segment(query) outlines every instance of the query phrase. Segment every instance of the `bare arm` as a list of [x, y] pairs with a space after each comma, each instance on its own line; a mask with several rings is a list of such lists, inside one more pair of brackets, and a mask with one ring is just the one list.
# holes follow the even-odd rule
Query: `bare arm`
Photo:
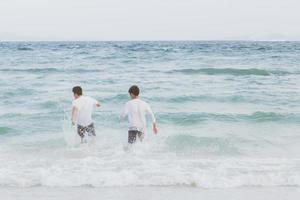
[[152, 110], [148, 104], [147, 108], [147, 112], [149, 116], [150, 115], [152, 121], [152, 125], [153, 133], [156, 134], [158, 133], [158, 131], [156, 123], [156, 119], [153, 112], [152, 111]]
[[91, 98], [92, 102], [93, 100], [93, 105], [96, 107], [100, 107], [101, 106], [99, 102], [100, 101], [95, 100], [97, 99]]
[[77, 113], [77, 109], [74, 105], [72, 108], [72, 116], [71, 121], [72, 119], [72, 124], [75, 125], [76, 123]]
[[158, 132], [157, 126], [155, 121], [154, 123], [153, 121], [153, 130], [154, 134], [157, 134]]
[[129, 105], [125, 104], [124, 108], [123, 108], [121, 113], [119, 117], [119, 120], [120, 122], [124, 120], [128, 114], [128, 106]]

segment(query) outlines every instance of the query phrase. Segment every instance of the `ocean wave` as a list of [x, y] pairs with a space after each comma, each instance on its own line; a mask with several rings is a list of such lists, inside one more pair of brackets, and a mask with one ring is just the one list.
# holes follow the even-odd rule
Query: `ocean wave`
[[243, 115], [241, 116], [242, 118], [251, 120], [259, 122], [270, 121], [282, 121], [280, 120], [286, 121], [290, 121], [295, 122], [300, 120], [300, 116], [296, 115], [297, 114], [289, 113], [285, 114], [272, 112], [263, 112], [257, 111], [259, 112], [254, 112], [253, 114], [249, 115]]
[[12, 128], [8, 127], [3, 126], [5, 127], [0, 127], [0, 135], [5, 135], [13, 132], [14, 130]]
[[59, 107], [59, 103], [55, 101], [47, 100], [49, 101], [46, 101], [38, 104], [42, 107], [40, 108], [49, 109], [54, 109]]
[[129, 98], [128, 94], [124, 93], [126, 94], [119, 94], [108, 97], [103, 98], [99, 97], [100, 100], [101, 98], [101, 102], [104, 103], [109, 103], [116, 102], [120, 103], [121, 102], [125, 102], [129, 100]]
[[208, 113], [168, 113], [160, 114], [160, 112], [157, 116], [159, 122], [162, 123], [171, 123], [179, 125], [193, 125], [202, 122], [210, 120], [217, 121], [238, 121], [231, 115], [222, 114]]
[[[295, 113], [286, 113], [264, 112], [259, 111], [247, 114], [223, 113], [211, 113], [207, 112], [193, 113], [180, 112], [176, 113], [156, 113], [157, 121], [161, 124], [172, 124], [178, 126], [192, 126], [207, 122], [225, 122], [236, 123], [240, 122], [255, 123], [270, 123], [275, 122], [285, 124], [289, 124], [300, 123], [300, 115]], [[113, 113], [115, 112], [101, 112], [100, 116], [95, 116], [95, 120], [99, 123], [105, 123], [106, 125], [110, 125], [115, 126], [115, 122], [119, 120], [119, 113]], [[112, 100], [117, 102], [119, 100]], [[110, 101], [108, 99], [104, 101]]]
[[172, 123], [180, 125], [192, 125], [205, 121], [216, 121], [237, 122], [244, 121], [260, 123], [261, 122], [272, 122], [295, 123], [299, 123], [300, 121], [300, 115], [292, 113], [286, 113], [264, 112], [258, 111], [251, 114], [229, 114], [207, 113], [174, 113], [158, 114], [158, 118], [160, 122], [167, 123]]
[[18, 47], [17, 50], [22, 51], [33, 51], [33, 48], [27, 47]]
[[0, 71], [5, 72], [27, 72], [32, 73], [47, 72], [45, 73], [52, 72], [59, 72], [60, 70], [56, 68], [29, 68], [25, 69], [9, 68], [3, 68], [5, 69], [0, 69]]
[[[177, 69], [164, 72], [167, 73], [180, 73], [188, 75], [200, 74], [211, 75], [223, 75], [244, 76], [252, 75], [255, 76], [263, 76], [278, 75], [283, 76], [281, 75], [299, 74], [300, 72], [292, 72], [276, 70], [270, 71], [259, 69], [252, 68], [250, 69], [246, 69], [224, 68], [220, 69], [216, 68], [202, 68], [200, 69]], [[15, 72], [36, 73], [59, 73], [57, 72], [65, 73], [63, 72], [72, 73], [78, 73], [101, 72], [104, 70], [100, 69], [95, 69], [79, 68], [75, 69], [67, 68], [69, 69], [64, 68], [60, 68], [48, 67], [46, 68], [4, 68], [0, 69], [0, 71], [5, 72]], [[158, 72], [162, 72], [158, 70], [150, 70], [149, 72], [153, 73]]]
[[33, 89], [24, 87], [19, 87], [21, 88], [15, 88], [14, 90], [6, 91], [3, 92], [2, 96], [6, 98], [9, 97], [13, 97], [18, 96], [22, 97], [26, 96], [30, 96], [36, 93], [37, 91]]
[[300, 186], [300, 175], [298, 170], [300, 163], [299, 159], [235, 159], [231, 158], [215, 159], [179, 159], [171, 160], [167, 158], [161, 160], [153, 159], [143, 159], [132, 156], [130, 157], [124, 156], [117, 159], [109, 160], [91, 156], [86, 158], [78, 159], [58, 160], [55, 162], [48, 162], [44, 159], [16, 161], [7, 161], [1, 160], [0, 173], [0, 186], [25, 187], [43, 186], [50, 187], [76, 187], [81, 186], [102, 187], [147, 186], [187, 186], [205, 188], [225, 188], [257, 186]]
[[167, 97], [163, 96], [155, 97], [151, 97], [147, 99], [152, 102], [154, 101], [161, 102], [179, 103], [190, 102], [208, 101], [213, 99], [215, 98], [210, 96], [204, 95], [180, 95], [182, 96], [177, 96]]
[[166, 143], [170, 151], [174, 151], [181, 154], [184, 153], [197, 153], [202, 152], [206, 154], [209, 153], [216, 153], [219, 155], [227, 154], [232, 156], [238, 154], [239, 154], [238, 149], [234, 147], [233, 142], [234, 138], [230, 138], [210, 137], [198, 137], [190, 135], [182, 134], [178, 135], [169, 136], [166, 140]]
[[71, 73], [79, 73], [100, 72], [103, 70], [97, 69], [84, 69], [82, 68], [76, 69], [52, 68], [29, 68], [25, 69], [9, 68], [3, 68], [5, 69], [0, 69], [0, 71], [5, 72], [18, 72], [35, 73], [56, 73], [60, 72], [62, 73], [66, 72]]
[[[174, 95], [171, 97], [160, 96], [158, 97], [151, 97], [147, 99], [152, 102], [154, 101], [159, 102], [176, 103], [195, 102], [229, 102], [233, 103], [242, 102], [252, 102], [257, 103], [263, 100], [261, 100], [257, 98], [244, 96], [240, 95], [225, 96], [221, 96], [201, 95], [182, 95], [178, 96]], [[263, 102], [266, 102], [264, 99]]]
[[189, 75], [197, 74], [216, 75], [224, 75], [243, 76], [251, 75], [258, 76], [269, 76], [273, 74], [276, 75], [282, 75], [291, 74], [290, 72], [284, 71], [269, 71], [261, 69], [252, 68], [248, 69], [225, 68], [202, 68], [200, 69], [179, 69], [175, 70], [167, 71], [167, 73], [181, 73]]

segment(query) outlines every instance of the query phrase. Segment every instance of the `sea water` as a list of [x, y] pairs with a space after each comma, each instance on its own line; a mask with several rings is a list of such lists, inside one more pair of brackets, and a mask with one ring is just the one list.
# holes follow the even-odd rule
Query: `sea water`
[[[300, 186], [300, 42], [213, 42], [173, 42], [0, 42], [0, 187], [31, 187], [35, 186], [54, 187], [90, 186], [94, 187], [151, 186], [190, 186], [202, 188], [230, 188], [246, 186], [266, 187], [271, 186]], [[129, 100], [128, 88], [136, 83], [141, 88], [141, 98], [149, 103], [156, 115], [159, 131], [158, 135], [153, 135], [149, 124], [144, 142], [135, 144], [129, 152], [123, 150], [127, 135], [127, 122], [119, 122], [119, 115], [124, 104]], [[96, 109], [93, 115], [98, 141], [93, 145], [68, 145], [69, 132], [76, 133], [70, 126], [69, 118], [73, 96], [72, 87], [77, 85], [82, 86], [84, 94], [96, 98], [101, 104], [101, 109]]]

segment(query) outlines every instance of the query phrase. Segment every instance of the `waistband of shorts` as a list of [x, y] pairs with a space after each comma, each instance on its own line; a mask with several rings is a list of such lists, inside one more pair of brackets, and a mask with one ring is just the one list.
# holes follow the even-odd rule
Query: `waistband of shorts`
[[80, 125], [78, 124], [77, 126], [82, 128], [94, 126], [94, 125], [93, 121], [92, 123], [86, 126]]

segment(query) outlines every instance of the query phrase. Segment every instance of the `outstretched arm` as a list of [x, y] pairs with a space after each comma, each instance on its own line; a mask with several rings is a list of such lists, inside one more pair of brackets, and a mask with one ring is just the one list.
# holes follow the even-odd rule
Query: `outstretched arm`
[[92, 98], [91, 98], [93, 102], [94, 106], [98, 107], [102, 106], [100, 104], [96, 99]]

